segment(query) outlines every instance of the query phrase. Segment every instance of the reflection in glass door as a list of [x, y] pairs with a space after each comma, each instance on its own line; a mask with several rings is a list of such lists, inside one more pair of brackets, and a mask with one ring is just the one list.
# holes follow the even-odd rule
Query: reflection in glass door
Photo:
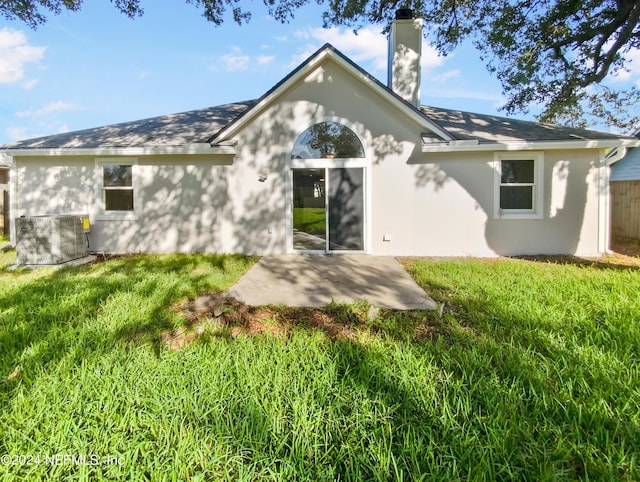
[[293, 249], [303, 251], [364, 251], [364, 168], [319, 168], [317, 169], [293, 169]]
[[293, 244], [294, 250], [315, 251], [326, 251], [326, 222], [325, 169], [293, 169]]
[[329, 175], [329, 193], [328, 204], [329, 220], [328, 224], [329, 244], [329, 251], [354, 250], [364, 250], [363, 207], [364, 202], [363, 181], [363, 168], [333, 168], [327, 170]]

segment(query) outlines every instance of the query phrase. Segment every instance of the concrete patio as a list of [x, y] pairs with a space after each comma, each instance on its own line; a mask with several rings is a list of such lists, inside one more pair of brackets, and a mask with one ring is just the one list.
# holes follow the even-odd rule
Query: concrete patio
[[333, 301], [343, 303], [351, 303], [362, 300], [379, 307], [400, 310], [425, 309], [436, 309], [436, 304], [415, 282], [393, 257], [379, 257], [362, 254], [318, 255], [306, 255], [292, 254], [288, 255], [263, 257], [228, 291], [227, 296], [235, 298], [251, 306], [272, 305], [284, 305], [302, 307], [322, 307]]

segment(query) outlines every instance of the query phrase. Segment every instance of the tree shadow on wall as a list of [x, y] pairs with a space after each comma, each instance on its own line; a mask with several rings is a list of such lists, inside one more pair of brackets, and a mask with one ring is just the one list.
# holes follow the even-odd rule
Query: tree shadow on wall
[[[415, 187], [419, 190], [432, 190], [435, 194], [458, 184], [475, 202], [475, 210], [481, 210], [485, 218], [484, 236], [487, 244], [494, 253], [507, 256], [526, 253], [535, 254], [555, 254], [574, 253], [578, 248], [587, 214], [586, 209], [587, 197], [590, 190], [603, 188], [595, 185], [588, 170], [596, 168], [593, 161], [584, 161], [585, 167], [574, 167], [579, 161], [574, 159], [570, 162], [558, 160], [550, 177], [546, 169], [543, 191], [542, 219], [500, 219], [495, 216], [494, 198], [495, 172], [486, 156], [462, 153], [445, 155], [437, 153], [419, 153], [419, 145], [410, 163], [415, 169]], [[456, 223], [466, 223], [473, 224], [478, 215], [467, 211], [459, 214], [469, 215], [469, 219], [456, 219]], [[557, 195], [553, 188], [556, 183], [562, 183], [564, 187], [563, 199], [552, 198]], [[545, 168], [550, 165], [545, 160]], [[552, 207], [550, 203], [560, 207]], [[461, 199], [463, 203], [469, 202]]]

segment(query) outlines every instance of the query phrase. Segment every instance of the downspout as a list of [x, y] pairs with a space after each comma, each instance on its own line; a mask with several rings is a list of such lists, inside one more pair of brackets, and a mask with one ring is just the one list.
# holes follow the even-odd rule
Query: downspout
[[610, 166], [621, 159], [627, 154], [627, 147], [620, 147], [610, 151], [607, 155], [606, 150], [601, 150], [600, 165], [598, 170], [599, 196], [599, 223], [598, 252], [604, 254], [608, 254], [612, 252], [610, 247], [611, 239], [611, 216], [610, 193]]
[[606, 154], [604, 159], [606, 162], [607, 167], [623, 158], [627, 152], [627, 147], [620, 147], [613, 150], [607, 155]]

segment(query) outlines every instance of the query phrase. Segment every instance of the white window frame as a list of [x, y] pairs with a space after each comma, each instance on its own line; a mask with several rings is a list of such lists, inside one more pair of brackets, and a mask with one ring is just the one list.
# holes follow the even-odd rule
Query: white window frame
[[[500, 152], [494, 153], [494, 219], [542, 219], [544, 214], [543, 212], [544, 198], [544, 175], [543, 171], [544, 161], [544, 152], [539, 152], [531, 151], [529, 152]], [[502, 184], [502, 161], [508, 161], [510, 160], [532, 160], [534, 163], [534, 180], [533, 184], [529, 183], [523, 184], [510, 184], [513, 185], [533, 185], [533, 204], [532, 209], [500, 209], [500, 188]]]
[[[95, 166], [96, 206], [98, 207], [96, 215], [96, 220], [138, 220], [139, 205], [138, 198], [139, 188], [137, 180], [138, 176], [137, 169], [138, 159], [133, 157], [116, 157], [112, 158], [99, 158], [95, 160]], [[104, 185], [104, 165], [132, 165], [132, 185], [134, 209], [131, 211], [107, 211], [105, 206]]]
[[[287, 193], [285, 204], [287, 213], [293, 213], [293, 174], [292, 169], [333, 168], [357, 168], [362, 167], [364, 171], [364, 222], [363, 226], [364, 244], [364, 251], [345, 251], [345, 253], [370, 253], [372, 242], [371, 228], [372, 210], [372, 189], [369, 187], [373, 185], [371, 162], [372, 157], [367, 139], [371, 137], [367, 133], [361, 130], [359, 126], [348, 119], [337, 116], [318, 116], [313, 119], [293, 137], [288, 146], [289, 155], [287, 160], [288, 174], [285, 187]], [[355, 135], [360, 142], [364, 151], [364, 158], [351, 158], [293, 159], [290, 155], [298, 138], [309, 128], [323, 122], [334, 122], [348, 127]], [[287, 253], [301, 252], [293, 249], [293, 216], [290, 214], [285, 217]], [[336, 254], [342, 251], [331, 251]]]

